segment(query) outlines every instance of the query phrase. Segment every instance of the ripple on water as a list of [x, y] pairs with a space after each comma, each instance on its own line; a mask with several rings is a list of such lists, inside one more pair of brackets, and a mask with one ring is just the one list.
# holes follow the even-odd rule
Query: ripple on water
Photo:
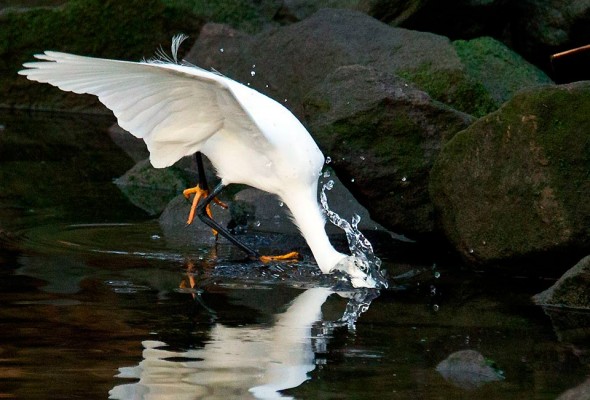
[[[230, 244], [221, 242], [216, 245], [206, 244], [182, 247], [175, 243], [170, 245], [160, 233], [157, 222], [129, 224], [58, 224], [34, 227], [19, 233], [20, 245], [35, 254], [40, 253], [79, 259], [100, 257], [100, 264], [110, 269], [128, 268], [139, 263], [155, 263], [178, 274], [183, 273], [189, 265], [193, 265], [197, 280], [232, 286], [239, 285], [251, 287], [278, 283], [298, 287], [346, 285], [344, 277], [338, 274], [329, 276], [323, 275], [311, 257], [295, 262], [264, 263], [244, 260], [241, 253]], [[93, 273], [88, 271], [88, 264], [69, 260], [68, 264], [72, 269], [74, 265], [79, 272], [74, 275], [78, 278], [65, 288], [56, 283], [46, 288], [50, 292], [76, 292], [83, 277]], [[103, 281], [116, 293], [134, 293], [149, 289], [130, 280], [113, 280]], [[62, 270], [66, 265], [60, 262], [54, 267]], [[24, 274], [36, 276], [36, 274], [24, 272]], [[43, 265], [44, 270], [48, 269], [47, 263]]]

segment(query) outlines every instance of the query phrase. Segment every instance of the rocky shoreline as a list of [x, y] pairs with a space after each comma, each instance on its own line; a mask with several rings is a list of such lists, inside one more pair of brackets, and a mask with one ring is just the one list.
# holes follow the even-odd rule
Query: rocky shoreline
[[[157, 35], [149, 40], [159, 40], [175, 28], [188, 28], [194, 39], [184, 50], [187, 61], [205, 68], [213, 68], [264, 93], [286, 105], [307, 126], [326, 156], [333, 160], [328, 166], [365, 210], [370, 226], [424, 242], [448, 241], [469, 267], [549, 268], [558, 275], [590, 253], [590, 207], [585, 198], [590, 191], [590, 83], [586, 81], [557, 85], [547, 74], [548, 53], [581, 43], [573, 38], [581, 23], [590, 20], [590, 8], [565, 7], [551, 23], [541, 6], [528, 10], [539, 19], [538, 30], [526, 30], [526, 18], [502, 16], [502, 2], [465, 2], [461, 24], [445, 27], [450, 18], [449, 8], [435, 21], [437, 6], [432, 2], [407, 2], [407, 7], [388, 7], [385, 2], [365, 0], [339, 8], [316, 9], [307, 1], [264, 2], [255, 10], [259, 26], [208, 22], [205, 15], [187, 23], [187, 15], [177, 27], [163, 16], [179, 14], [170, 2], [150, 2], [136, 18], [161, 16]], [[94, 99], [60, 94], [15, 78], [4, 78], [0, 86], [6, 107], [104, 111]], [[179, 187], [192, 169], [187, 162], [167, 172], [155, 171], [144, 163], [118, 182], [134, 198], [133, 186], [152, 190], [165, 181]], [[58, 8], [4, 11], [0, 17], [6, 21], [29, 21], [47, 18], [46, 12], [64, 16], [82, 10], [80, 1], [70, 1]], [[4, 69], [13, 73], [31, 50], [31, 43], [11, 40], [5, 31], [3, 55], [10, 55]], [[83, 52], [84, 43], [74, 43], [62, 49], [112, 57], [125, 53], [125, 49], [101, 51], [100, 45]], [[249, 221], [272, 221], [276, 214], [273, 207], [261, 207]], [[498, 33], [482, 16], [487, 13], [506, 30]], [[147, 206], [154, 215], [163, 211], [168, 199]], [[563, 83], [565, 77], [555, 71], [551, 77]], [[246, 202], [251, 202], [262, 194], [250, 194]], [[37, 46], [53, 45], [44, 38]], [[134, 48], [130, 57], [145, 49]], [[5, 30], [14, 35], [16, 27]], [[167, 208], [163, 220], [171, 215]]]

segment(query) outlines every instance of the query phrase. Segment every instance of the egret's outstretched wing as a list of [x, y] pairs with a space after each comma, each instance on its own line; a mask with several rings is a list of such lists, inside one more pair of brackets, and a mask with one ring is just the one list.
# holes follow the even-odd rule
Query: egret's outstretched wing
[[25, 69], [18, 72], [32, 80], [51, 84], [63, 90], [96, 95], [102, 103], [114, 112], [120, 126], [134, 135], [145, 140], [150, 152], [150, 160], [155, 167], [164, 167], [172, 164], [184, 156], [195, 153], [210, 136], [223, 129], [242, 134], [250, 134], [256, 141], [265, 142], [264, 138], [256, 124], [242, 107], [229, 86], [237, 84], [227, 78], [201, 69], [170, 64], [137, 63], [80, 56], [48, 51], [36, 56], [41, 62], [24, 63]]

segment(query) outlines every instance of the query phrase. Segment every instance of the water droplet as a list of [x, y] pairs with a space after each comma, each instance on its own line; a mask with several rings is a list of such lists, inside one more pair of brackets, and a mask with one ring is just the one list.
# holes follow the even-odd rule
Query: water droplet
[[402, 183], [403, 182], [406, 182], [407, 181], [407, 177], [405, 176], [401, 178]]
[[257, 67], [256, 66], [255, 64], [252, 64], [252, 67], [253, 69]]
[[326, 157], [325, 162], [326, 164], [330, 164], [332, 160], [331, 157], [327, 156], [329, 157]]
[[431, 296], [435, 296], [436, 294], [436, 287], [432, 285], [431, 284], [430, 291]]
[[438, 312], [440, 308], [439, 305], [435, 304], [433, 306], [433, 311]]
[[286, 97], [284, 100], [285, 103], [288, 101]]
[[224, 48], [220, 48], [219, 50], [222, 54], [224, 52]]
[[250, 86], [250, 82], [247, 82], [247, 86]]
[[474, 249], [470, 248], [472, 249], [469, 249], [469, 253], [472, 254], [474, 253]]
[[434, 278], [438, 279], [438, 277], [439, 279], [441, 275], [440, 272], [436, 271], [435, 273], [434, 271]]
[[161, 236], [157, 234], [153, 234], [151, 237], [152, 240], [158, 240], [162, 237]]
[[334, 182], [335, 181], [331, 180], [329, 181], [324, 185], [327, 190], [332, 190], [334, 186]]
[[360, 158], [363, 162], [366, 158], [364, 156], [360, 156]]
[[354, 177], [353, 179], [352, 177], [351, 182], [354, 183], [355, 181]]
[[252, 70], [250, 73], [252, 77], [256, 75], [256, 72]]
[[330, 171], [328, 170], [326, 170], [323, 175], [324, 178], [329, 178], [331, 175]]
[[261, 226], [261, 222], [259, 221], [257, 221], [253, 224], [257, 227], [260, 227]]
[[265, 88], [268, 88], [270, 86], [267, 84], [266, 83]]
[[284, 206], [284, 202], [280, 201], [279, 203], [279, 207], [283, 207]]

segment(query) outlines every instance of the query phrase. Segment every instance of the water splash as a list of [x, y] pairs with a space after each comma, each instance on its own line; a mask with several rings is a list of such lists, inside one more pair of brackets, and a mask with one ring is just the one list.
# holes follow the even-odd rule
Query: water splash
[[349, 330], [354, 331], [356, 328], [356, 322], [362, 313], [366, 312], [369, 308], [372, 301], [380, 295], [380, 291], [377, 289], [371, 289], [363, 288], [354, 292], [348, 302], [343, 316], [339, 320], [342, 324], [347, 326]]
[[330, 209], [327, 200], [326, 191], [330, 191], [334, 186], [334, 181], [330, 180], [323, 184], [320, 194], [320, 203], [330, 222], [342, 229], [345, 232], [350, 250], [352, 255], [368, 263], [369, 269], [366, 274], [373, 277], [375, 281], [383, 287], [388, 288], [387, 280], [384, 273], [380, 269], [382, 262], [374, 253], [372, 245], [366, 238], [358, 228], [361, 218], [358, 214], [354, 214], [350, 223], [335, 212]]

